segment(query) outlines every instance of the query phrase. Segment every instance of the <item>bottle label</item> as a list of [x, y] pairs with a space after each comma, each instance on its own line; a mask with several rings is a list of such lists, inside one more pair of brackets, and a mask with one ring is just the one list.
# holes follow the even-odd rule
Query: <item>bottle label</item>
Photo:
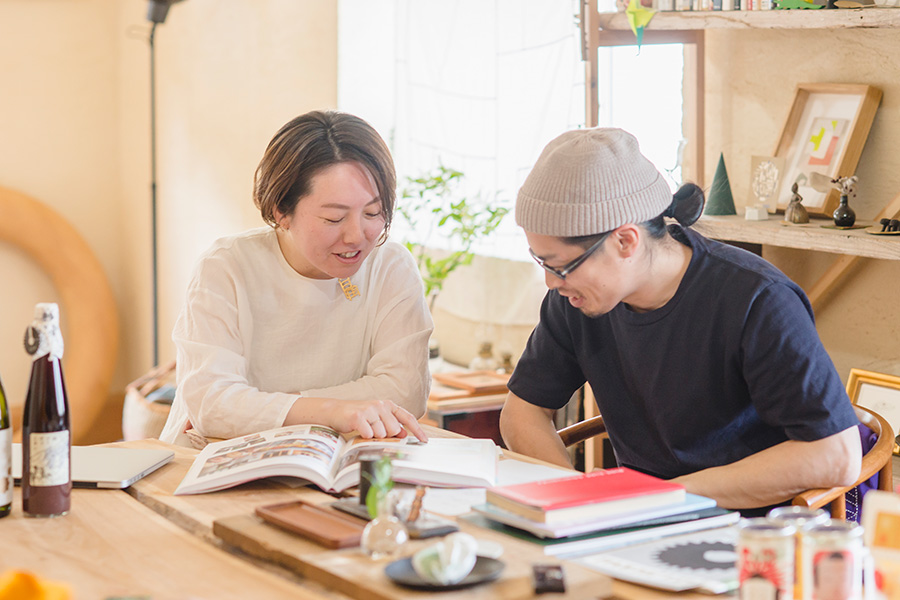
[[6, 506], [11, 504], [13, 491], [12, 463], [11, 459], [12, 445], [12, 428], [0, 429], [0, 507]]
[[51, 358], [62, 359], [64, 346], [59, 324], [59, 318], [58, 305], [51, 303], [38, 303], [35, 308], [35, 317], [31, 324], [26, 330], [24, 339], [26, 350], [32, 356], [32, 360], [35, 361], [44, 356], [49, 354]]
[[29, 481], [32, 486], [53, 486], [67, 484], [70, 479], [69, 454], [69, 430], [46, 433], [31, 433], [29, 437], [30, 459], [30, 466]]

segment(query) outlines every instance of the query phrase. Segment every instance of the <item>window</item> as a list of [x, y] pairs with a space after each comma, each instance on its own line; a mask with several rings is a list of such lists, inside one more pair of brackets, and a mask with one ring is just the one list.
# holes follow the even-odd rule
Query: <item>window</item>
[[[564, 131], [584, 125], [584, 66], [580, 54], [580, 35], [576, 19], [579, 1], [513, 0], [341, 0], [339, 7], [338, 107], [367, 119], [387, 139], [395, 158], [401, 190], [406, 177], [419, 175], [439, 164], [465, 173], [466, 196], [503, 199], [512, 207], [517, 191], [546, 143]], [[607, 49], [601, 89], [615, 92], [601, 99], [601, 124], [623, 127], [638, 135], [643, 151], [664, 172], [679, 180], [676, 153], [681, 136], [681, 50], [677, 46], [642, 47], [639, 57], [634, 47]], [[511, 213], [493, 238], [475, 248], [478, 253], [528, 261], [526, 242]], [[399, 220], [391, 231], [395, 238], [406, 235]], [[441, 240], [429, 240], [429, 245], [441, 248]]]

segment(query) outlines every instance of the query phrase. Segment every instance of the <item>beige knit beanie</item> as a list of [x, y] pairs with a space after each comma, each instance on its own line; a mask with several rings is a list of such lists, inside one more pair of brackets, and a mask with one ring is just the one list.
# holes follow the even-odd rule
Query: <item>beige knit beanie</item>
[[627, 223], [640, 223], [663, 214], [672, 202], [672, 193], [659, 171], [640, 152], [638, 143], [634, 136], [620, 129], [610, 128], [592, 128], [569, 131], [557, 137], [546, 146], [518, 193], [515, 212], [516, 223], [528, 232], [559, 237], [574, 237], [604, 233]]

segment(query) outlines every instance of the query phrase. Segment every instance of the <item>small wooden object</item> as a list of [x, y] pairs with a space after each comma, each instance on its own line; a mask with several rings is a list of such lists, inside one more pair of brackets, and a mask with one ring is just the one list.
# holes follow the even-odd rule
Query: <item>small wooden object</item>
[[415, 522], [419, 517], [426, 489], [424, 486], [417, 486], [414, 499], [407, 520], [409, 522]]
[[447, 386], [466, 390], [473, 394], [494, 394], [507, 391], [507, 383], [510, 375], [489, 370], [479, 370], [477, 371], [466, 371], [446, 373], [436, 373], [432, 375], [435, 380]]
[[299, 500], [297, 501], [257, 507], [255, 511], [256, 515], [265, 521], [283, 529], [303, 536], [329, 548], [342, 548], [358, 546], [366, 523], [357, 518], [314, 504]]

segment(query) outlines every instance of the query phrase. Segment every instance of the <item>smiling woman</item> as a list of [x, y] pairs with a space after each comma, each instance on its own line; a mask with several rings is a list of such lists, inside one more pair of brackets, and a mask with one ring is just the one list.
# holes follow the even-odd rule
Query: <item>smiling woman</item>
[[[65, 330], [66, 350], [64, 357], [68, 393], [72, 416], [72, 435], [76, 442], [87, 433], [108, 397], [118, 346], [118, 317], [114, 298], [104, 271], [88, 245], [71, 224], [53, 210], [37, 200], [19, 192], [0, 187], [0, 239], [24, 250], [49, 276], [61, 299], [62, 324]], [[14, 431], [21, 431], [21, 406], [13, 406]]]
[[427, 343], [433, 327], [415, 262], [403, 246], [385, 241], [393, 212], [396, 181], [391, 155], [378, 133], [362, 119], [345, 113], [312, 111], [289, 122], [273, 137], [255, 173], [254, 200], [268, 226], [220, 239], [202, 256], [196, 268], [173, 334], [177, 350], [178, 376], [176, 396], [161, 440], [189, 445], [189, 429], [203, 436], [229, 438], [287, 425], [318, 422], [342, 432], [358, 431], [363, 437], [425, 436], [415, 419], [423, 413], [430, 382], [427, 366]]

